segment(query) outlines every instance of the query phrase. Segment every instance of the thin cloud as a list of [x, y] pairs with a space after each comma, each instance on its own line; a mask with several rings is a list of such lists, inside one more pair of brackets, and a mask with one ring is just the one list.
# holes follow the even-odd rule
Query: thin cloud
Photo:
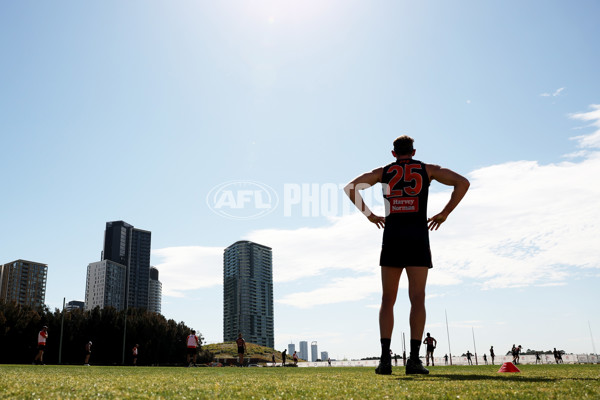
[[555, 92], [551, 93], [544, 93], [540, 94], [540, 96], [545, 97], [556, 97], [560, 95], [561, 93], [561, 92], [566, 88], [562, 87], [558, 89]]

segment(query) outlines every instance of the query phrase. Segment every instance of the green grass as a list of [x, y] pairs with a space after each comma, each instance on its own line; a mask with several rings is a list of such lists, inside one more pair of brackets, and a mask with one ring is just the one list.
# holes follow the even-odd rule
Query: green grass
[[392, 376], [376, 376], [373, 368], [352, 367], [294, 368], [199, 368], [44, 366], [0, 365], [0, 398], [31, 399], [117, 399], [129, 398], [150, 399], [263, 399], [339, 399], [418, 398], [475, 399], [485, 398], [498, 399], [563, 399], [600, 398], [600, 365], [523, 365], [521, 373], [505, 374], [497, 373], [499, 366], [477, 366], [433, 367], [429, 376], [406, 376], [402, 368], [394, 368]]

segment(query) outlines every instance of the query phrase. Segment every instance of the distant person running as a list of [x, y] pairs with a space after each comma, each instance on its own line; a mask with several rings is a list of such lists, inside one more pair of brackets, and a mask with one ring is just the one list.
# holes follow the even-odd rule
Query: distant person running
[[446, 353], [444, 357], [445, 363], [445, 365], [448, 365], [448, 360], [449, 358], [447, 354]]
[[485, 353], [483, 355], [483, 359], [485, 363], [485, 365], [488, 365], [487, 357]]
[[46, 343], [48, 336], [48, 328], [47, 326], [43, 326], [41, 331], [38, 334], [38, 352], [34, 359], [33, 363], [35, 364], [44, 365], [43, 358], [44, 353], [46, 348]]
[[515, 350], [516, 360], [516, 364], [519, 364], [520, 362], [520, 354], [522, 350], [522, 346], [520, 345], [518, 346], [517, 346]]
[[239, 333], [237, 338], [236, 341], [239, 360], [240, 366], [244, 366], [244, 354], [246, 351], [246, 345], [245, 341], [242, 336], [242, 333]]
[[282, 366], [285, 366], [286, 357], [287, 353], [287, 349], [285, 350], [281, 353], [282, 361]]
[[494, 365], [494, 361], [495, 355], [494, 350], [492, 345], [490, 348], [490, 353], [491, 361], [492, 365]]
[[473, 354], [468, 350], [466, 354], [467, 360], [468, 361], [468, 365], [473, 365], [471, 357]]
[[557, 365], [559, 363], [563, 363], [562, 354], [562, 352], [561, 351], [557, 351], [555, 347], [554, 349], [554, 353]]
[[541, 365], [542, 363], [542, 362], [539, 352], [536, 352], [535, 355], [536, 358], [535, 359], [536, 362], [534, 363], [538, 364], [538, 360]]
[[298, 356], [296, 351], [294, 351], [293, 355], [293, 359], [294, 365], [297, 365], [298, 363]]
[[429, 332], [425, 335], [428, 336], [424, 339], [423, 343], [426, 344], [426, 365], [429, 366], [429, 361], [431, 358], [431, 365], [434, 366], [434, 358], [433, 353], [437, 345], [437, 341], [435, 338], [431, 337]]
[[275, 358], [275, 354], [273, 352], [272, 357], [272, 361], [274, 367], [276, 362]]
[[[188, 335], [186, 340], [187, 346], [187, 361], [188, 367], [192, 366], [192, 365], [196, 366], [197, 352], [197, 348], [199, 344], [199, 340], [196, 335], [196, 331], [192, 330], [190, 335]], [[191, 362], [193, 359], [193, 365]]]
[[[392, 154], [395, 158], [394, 162], [365, 173], [354, 179], [344, 188], [345, 192], [358, 209], [374, 224], [379, 228], [384, 228], [380, 259], [382, 286], [382, 298], [379, 316], [380, 338], [382, 348], [379, 366], [374, 370], [378, 374], [388, 375], [393, 373], [389, 351], [394, 323], [394, 308], [401, 274], [405, 270], [408, 277], [408, 289], [411, 306], [409, 322], [411, 329], [410, 354], [406, 367], [406, 374], [429, 374], [419, 357], [420, 348], [426, 319], [425, 292], [428, 271], [432, 266], [429, 238], [429, 230], [437, 230], [463, 198], [469, 188], [469, 180], [448, 169], [414, 160], [413, 139], [407, 136], [401, 136], [394, 141]], [[441, 212], [427, 219], [427, 207], [429, 187], [432, 180], [454, 187], [450, 199]], [[359, 191], [375, 185], [381, 182], [386, 206], [385, 216], [374, 215], [364, 201]]]
[[132, 350], [133, 365], [136, 366], [137, 366], [137, 362], [138, 354], [139, 345], [137, 344], [136, 343]]
[[89, 361], [91, 354], [92, 341], [89, 341], [85, 346], [85, 357], [84, 366], [90, 366]]
[[513, 343], [511, 350], [511, 354], [513, 358], [513, 364], [516, 364], [517, 362], [517, 347]]

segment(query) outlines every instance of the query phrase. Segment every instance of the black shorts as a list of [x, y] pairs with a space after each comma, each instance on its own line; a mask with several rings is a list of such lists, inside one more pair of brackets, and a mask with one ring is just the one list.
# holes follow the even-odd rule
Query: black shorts
[[196, 353], [197, 348], [187, 348], [187, 354], [190, 355], [195, 355]]
[[38, 345], [38, 350], [41, 351], [45, 351], [46, 346], [44, 345]]
[[244, 347], [238, 347], [238, 354], [243, 354], [244, 352]]
[[380, 260], [380, 266], [405, 268], [403, 267], [419, 266], [432, 268], [432, 260], [428, 232], [425, 226], [425, 229], [421, 228], [393, 229], [384, 232]]
[[435, 348], [436, 347], [431, 346], [427, 346], [426, 351], [426, 352], [430, 353], [429, 352], [433, 353], [433, 352]]

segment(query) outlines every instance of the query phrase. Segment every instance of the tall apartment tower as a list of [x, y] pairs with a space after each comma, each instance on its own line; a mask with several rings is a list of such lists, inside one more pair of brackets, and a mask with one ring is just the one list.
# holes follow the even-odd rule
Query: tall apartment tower
[[304, 360], [309, 361], [308, 346], [308, 342], [306, 341], [300, 341], [299, 344], [299, 349], [300, 349], [299, 353], [299, 357]]
[[148, 308], [149, 311], [161, 314], [162, 283], [159, 280], [159, 272], [157, 268], [151, 266], [150, 271], [149, 291]]
[[253, 343], [273, 348], [274, 344], [273, 282], [272, 275], [272, 248], [248, 241], [239, 241], [224, 249], [223, 294], [223, 305], [224, 309], [223, 322], [223, 341], [234, 341], [241, 332], [247, 342]]
[[288, 355], [291, 356], [292, 356], [295, 351], [295, 344], [291, 343], [289, 344], [288, 345]]
[[318, 357], [318, 348], [317, 343], [318, 342], [314, 341], [312, 342], [311, 343], [311, 361], [313, 362], [317, 361]]
[[106, 222], [104, 244], [104, 248], [102, 254], [102, 260], [109, 260], [122, 265], [126, 267], [125, 287], [126, 291], [125, 304], [125, 308], [148, 308], [150, 272], [150, 264], [151, 232], [135, 228], [131, 225], [123, 221]]
[[45, 296], [48, 266], [44, 264], [20, 259], [0, 266], [0, 301], [11, 302], [15, 302], [21, 305], [28, 305], [34, 307], [38, 307], [45, 304]]
[[85, 299], [85, 310], [91, 310], [97, 307], [103, 308], [109, 306], [113, 307], [118, 310], [123, 310], [125, 307], [125, 297], [126, 293], [125, 286], [127, 269], [124, 265], [108, 260], [104, 260], [94, 263], [90, 263], [87, 268]]

